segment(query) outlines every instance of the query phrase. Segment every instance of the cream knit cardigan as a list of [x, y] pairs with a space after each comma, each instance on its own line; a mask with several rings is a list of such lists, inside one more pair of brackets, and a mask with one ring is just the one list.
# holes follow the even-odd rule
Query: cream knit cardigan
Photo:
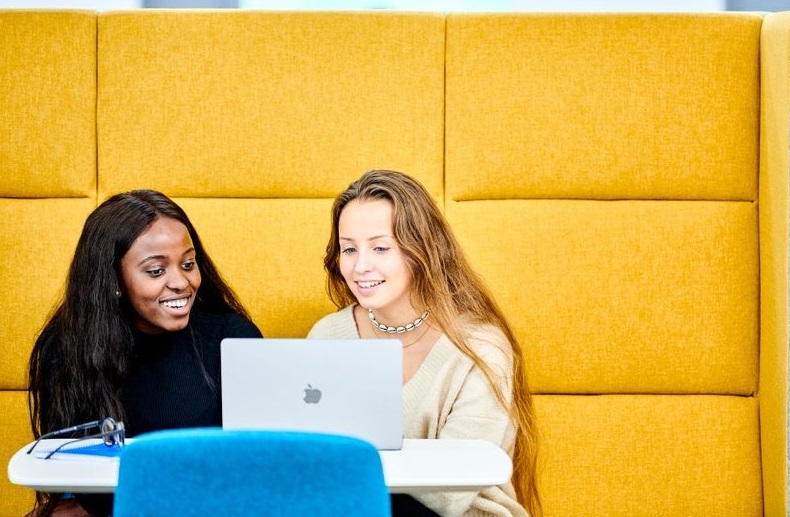
[[[443, 334], [437, 341], [416, 373], [403, 387], [404, 437], [429, 439], [454, 438], [487, 439], [513, 456], [515, 437], [514, 427], [508, 413], [497, 401], [482, 371]], [[517, 502], [513, 486], [509, 483], [474, 492], [450, 492], [413, 494], [416, 499], [443, 516], [527, 516], [525, 509]], [[500, 331], [493, 327], [471, 329], [467, 343], [491, 369], [506, 395], [512, 393], [511, 350], [507, 341]], [[320, 319], [310, 331], [308, 338], [360, 338], [353, 316], [353, 305]]]

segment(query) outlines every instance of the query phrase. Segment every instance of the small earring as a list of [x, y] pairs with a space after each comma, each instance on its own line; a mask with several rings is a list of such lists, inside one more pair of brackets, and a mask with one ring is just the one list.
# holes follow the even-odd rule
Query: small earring
[[116, 297], [119, 298], [121, 297], [121, 291], [118, 289], [116, 289], [115, 294]]

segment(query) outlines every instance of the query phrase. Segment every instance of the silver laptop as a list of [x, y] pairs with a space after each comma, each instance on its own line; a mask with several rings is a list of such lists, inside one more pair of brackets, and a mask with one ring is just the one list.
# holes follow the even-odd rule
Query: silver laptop
[[221, 344], [222, 425], [224, 429], [260, 429], [308, 431], [347, 435], [365, 439], [381, 450], [401, 449], [403, 441], [402, 388], [402, 343], [394, 339], [293, 339], [225, 338]]

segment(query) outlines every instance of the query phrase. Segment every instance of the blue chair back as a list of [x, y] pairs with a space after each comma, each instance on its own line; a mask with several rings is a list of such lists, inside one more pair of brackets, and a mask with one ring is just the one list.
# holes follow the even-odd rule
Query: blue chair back
[[199, 516], [244, 516], [271, 515], [325, 517], [356, 516], [387, 517], [391, 515], [389, 494], [385, 484], [379, 453], [370, 443], [350, 437], [313, 433], [270, 431], [229, 431], [213, 428], [160, 431], [139, 436], [126, 446], [122, 452], [114, 504], [114, 517]]

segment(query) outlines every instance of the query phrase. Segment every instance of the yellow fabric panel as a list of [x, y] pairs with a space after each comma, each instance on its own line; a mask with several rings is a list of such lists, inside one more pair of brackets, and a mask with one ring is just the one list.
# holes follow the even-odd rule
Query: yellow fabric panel
[[788, 130], [790, 106], [790, 12], [766, 16], [762, 36], [762, 122], [760, 190], [761, 311], [760, 399], [765, 503], [766, 515], [788, 515], [788, 292], [788, 234], [790, 223], [788, 219], [790, 191], [788, 184], [790, 137]]
[[239, 296], [265, 337], [304, 337], [317, 320], [336, 309], [329, 301], [325, 288], [326, 282], [323, 267], [323, 258], [329, 237], [331, 200], [177, 199], [190, 217], [212, 259]]
[[199, 11], [180, 10], [106, 13], [99, 16], [99, 98], [98, 105], [100, 197], [141, 184], [180, 197], [332, 197], [367, 169], [395, 168], [419, 177], [437, 198], [442, 192], [444, 88], [444, 18], [438, 14], [359, 12], [301, 12]]
[[539, 484], [546, 517], [587, 516], [627, 517], [762, 516], [758, 402], [749, 397], [622, 395], [585, 397], [544, 395], [535, 397], [537, 420], [541, 435], [539, 454]]
[[[2, 418], [0, 418], [0, 463], [5, 467], [13, 454], [33, 438], [31, 430], [26, 391], [8, 391], [0, 390], [0, 408], [2, 408]], [[7, 475], [0, 476], [0, 515], [7, 516], [22, 516], [33, 508], [36, 493], [30, 489], [14, 485], [9, 481]]]
[[95, 124], [96, 82], [96, 13], [84, 11], [0, 10], [0, 47], [3, 51], [0, 67], [0, 168], [0, 197], [92, 196], [96, 187], [96, 147]]
[[751, 202], [501, 200], [448, 203], [447, 216], [475, 268], [484, 276], [526, 350], [532, 390], [542, 393], [710, 393], [747, 395], [756, 392], [758, 363], [758, 278], [757, 207]]
[[449, 15], [447, 20], [446, 169], [448, 199], [543, 198], [755, 199], [757, 184], [759, 93], [759, 41], [761, 17], [750, 14], [629, 15], [621, 14]]
[[3, 322], [0, 326], [0, 389], [20, 389], [27, 387], [27, 364], [34, 340], [62, 292], [70, 262], [85, 219], [94, 206], [94, 201], [89, 199], [0, 199], [0, 283], [3, 294], [0, 298], [0, 312], [3, 316]]

